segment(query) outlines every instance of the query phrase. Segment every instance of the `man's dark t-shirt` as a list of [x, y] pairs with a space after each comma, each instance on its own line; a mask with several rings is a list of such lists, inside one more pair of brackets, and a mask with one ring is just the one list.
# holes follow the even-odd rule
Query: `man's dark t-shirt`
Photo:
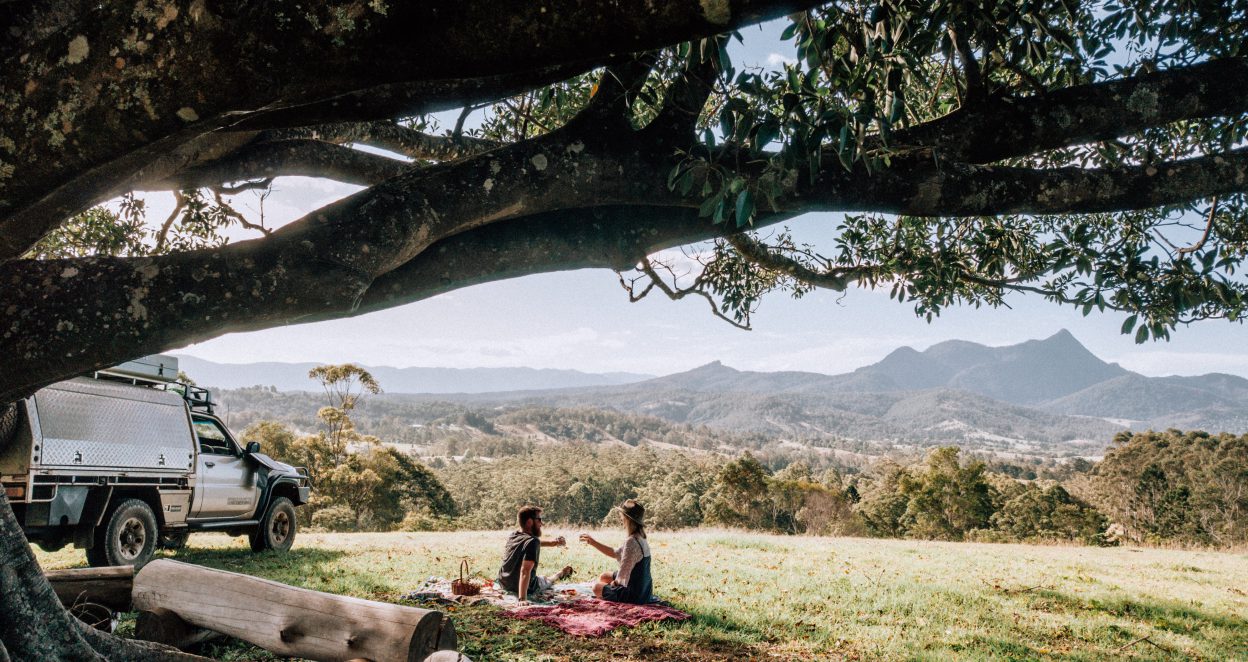
[[521, 531], [514, 531], [508, 539], [505, 546], [503, 562], [498, 574], [497, 583], [505, 590], [512, 593], [518, 593], [522, 562], [529, 559], [535, 564], [531, 573], [528, 586], [529, 592], [533, 592], [537, 589], [536, 584], [537, 564], [540, 554], [540, 543], [539, 539]]

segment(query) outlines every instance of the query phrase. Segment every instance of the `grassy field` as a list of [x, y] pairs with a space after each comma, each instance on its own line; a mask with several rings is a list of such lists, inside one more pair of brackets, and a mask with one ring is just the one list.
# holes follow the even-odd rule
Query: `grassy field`
[[[695, 617], [689, 622], [627, 629], [597, 640], [574, 640], [544, 625], [505, 619], [489, 606], [452, 608], [463, 651], [477, 660], [741, 660], [746, 659], [825, 660], [1107, 660], [1248, 660], [1248, 554], [1148, 549], [1010, 545], [776, 536], [705, 530], [651, 535], [656, 592]], [[496, 569], [505, 532], [460, 532], [403, 534], [302, 534], [290, 555], [251, 555], [244, 540], [218, 535], [193, 535], [188, 548], [168, 557], [263, 577], [318, 590], [391, 601], [432, 575], [450, 576], [462, 556], [488, 576]], [[542, 568], [548, 571], [571, 563], [582, 581], [610, 568], [610, 560], [572, 541], [567, 549], [543, 549]], [[205, 653], [235, 660], [266, 658], [263, 652], [237, 643], [212, 646]], [[45, 569], [83, 566], [82, 552], [38, 553]], [[574, 541], [576, 532], [547, 529], [547, 537], [562, 535]], [[604, 542], [617, 542], [615, 531], [600, 534]]]

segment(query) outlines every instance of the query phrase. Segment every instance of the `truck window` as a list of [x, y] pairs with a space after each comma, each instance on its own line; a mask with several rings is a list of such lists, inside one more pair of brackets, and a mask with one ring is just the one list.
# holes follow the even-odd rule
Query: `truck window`
[[235, 456], [235, 450], [225, 433], [214, 421], [195, 419], [194, 425], [200, 448], [200, 452], [204, 454], [223, 455]]

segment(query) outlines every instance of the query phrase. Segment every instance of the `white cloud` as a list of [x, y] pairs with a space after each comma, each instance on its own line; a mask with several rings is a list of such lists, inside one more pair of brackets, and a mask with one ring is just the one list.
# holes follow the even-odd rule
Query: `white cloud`
[[781, 68], [785, 65], [797, 64], [797, 60], [794, 58], [786, 56], [776, 52], [768, 53], [767, 60], [767, 64], [772, 67], [777, 68]]

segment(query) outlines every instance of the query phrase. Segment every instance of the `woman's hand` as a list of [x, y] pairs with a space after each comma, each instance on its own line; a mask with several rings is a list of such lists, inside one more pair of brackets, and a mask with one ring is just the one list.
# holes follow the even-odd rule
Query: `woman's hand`
[[587, 533], [582, 533], [579, 537], [581, 542], [589, 545], [608, 557], [615, 558], [615, 552], [609, 547], [599, 542]]

